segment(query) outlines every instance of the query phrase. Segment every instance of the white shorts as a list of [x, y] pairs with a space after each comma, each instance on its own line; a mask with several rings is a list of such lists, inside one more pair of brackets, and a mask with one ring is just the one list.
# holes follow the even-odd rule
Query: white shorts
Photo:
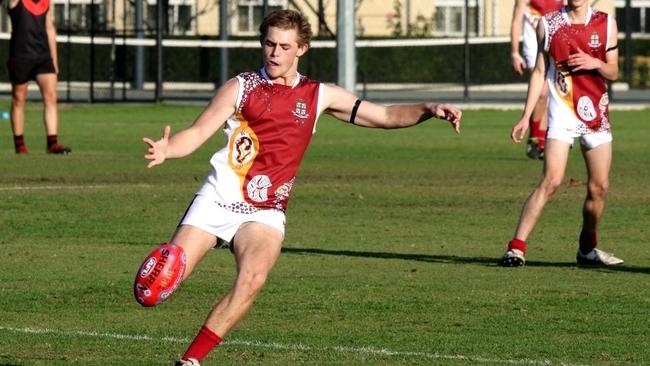
[[604, 131], [586, 134], [581, 135], [561, 128], [553, 128], [553, 124], [550, 124], [547, 133], [546, 140], [554, 139], [566, 142], [573, 146], [574, 140], [575, 138], [579, 138], [580, 144], [587, 149], [593, 149], [603, 144], [612, 142], [612, 135], [610, 131]]
[[242, 224], [249, 222], [257, 222], [265, 224], [279, 230], [284, 237], [285, 227], [285, 214], [281, 211], [269, 209], [270, 210], [259, 210], [252, 213], [235, 213], [225, 208], [216, 200], [204, 195], [196, 195], [181, 219], [179, 225], [191, 225], [207, 232], [227, 242], [231, 242], [234, 236]]
[[536, 51], [532, 51], [528, 50], [523, 52], [523, 57], [526, 67], [526, 69], [532, 72], [535, 66], [537, 55]]
[[[522, 52], [525, 63], [528, 70], [532, 70], [534, 69], [537, 57], [537, 46], [536, 31], [532, 31], [532, 35], [524, 34]], [[531, 25], [527, 24], [524, 26], [528, 27]]]

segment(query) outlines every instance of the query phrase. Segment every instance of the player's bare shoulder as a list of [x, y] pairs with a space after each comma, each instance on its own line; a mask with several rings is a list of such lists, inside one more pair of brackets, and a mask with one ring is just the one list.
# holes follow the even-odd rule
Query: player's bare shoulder
[[320, 112], [335, 115], [341, 112], [349, 112], [351, 109], [357, 97], [343, 88], [337, 85], [328, 83], [321, 83], [321, 88], [322, 90], [321, 95]]
[[222, 108], [230, 108], [235, 109], [237, 101], [238, 100], [241, 87], [240, 86], [240, 82], [235, 78], [231, 78], [222, 85], [217, 91], [214, 95], [210, 103], [211, 106], [218, 106]]

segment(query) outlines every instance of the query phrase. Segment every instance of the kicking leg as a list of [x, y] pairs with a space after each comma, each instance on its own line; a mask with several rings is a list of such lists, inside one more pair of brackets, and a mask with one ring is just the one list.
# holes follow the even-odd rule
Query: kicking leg
[[242, 225], [233, 239], [234, 246], [233, 250], [237, 266], [237, 277], [234, 285], [215, 306], [209, 315], [202, 328], [182, 358], [184, 360], [196, 360], [200, 362], [236, 325], [248, 312], [264, 284], [280, 253], [283, 238], [283, 234], [275, 228], [256, 222], [250, 222]]

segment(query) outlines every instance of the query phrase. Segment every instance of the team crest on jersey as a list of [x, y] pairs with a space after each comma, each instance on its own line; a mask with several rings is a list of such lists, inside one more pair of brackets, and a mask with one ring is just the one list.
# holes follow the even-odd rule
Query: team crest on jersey
[[296, 102], [295, 108], [292, 112], [293, 115], [299, 119], [299, 121], [302, 125], [309, 116], [307, 112], [307, 105], [306, 101], [302, 99], [298, 99]]
[[597, 32], [593, 32], [590, 37], [589, 46], [592, 48], [597, 48], [601, 46], [601, 44], [598, 33]]

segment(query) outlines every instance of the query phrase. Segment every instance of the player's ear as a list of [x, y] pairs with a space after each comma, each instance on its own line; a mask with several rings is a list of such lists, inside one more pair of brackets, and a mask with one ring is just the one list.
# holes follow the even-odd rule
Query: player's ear
[[298, 45], [298, 49], [297, 56], [300, 57], [306, 53], [309, 49], [309, 44], [305, 43], [306, 44], [300, 44]]

